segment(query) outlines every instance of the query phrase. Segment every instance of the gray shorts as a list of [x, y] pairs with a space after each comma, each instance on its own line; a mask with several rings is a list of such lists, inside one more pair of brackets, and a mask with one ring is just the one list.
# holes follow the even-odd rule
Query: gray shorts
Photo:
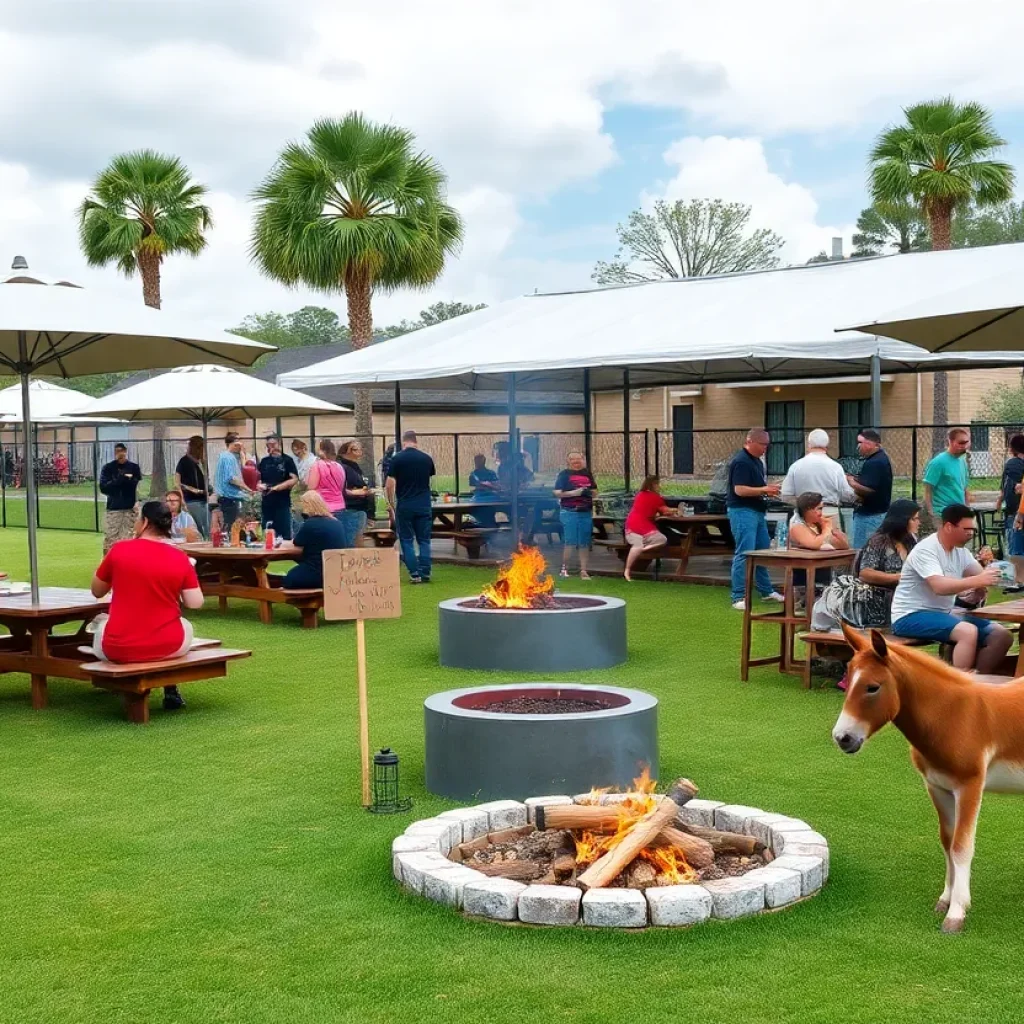
[[667, 543], [667, 537], [659, 531], [656, 530], [645, 534], [640, 534], [626, 531], [625, 536], [626, 542], [632, 547], [639, 547], [646, 548], [663, 545]]

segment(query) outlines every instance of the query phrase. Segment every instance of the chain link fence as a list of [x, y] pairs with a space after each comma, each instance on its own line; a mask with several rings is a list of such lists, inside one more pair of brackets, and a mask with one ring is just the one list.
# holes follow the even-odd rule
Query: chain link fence
[[[584, 452], [601, 491], [608, 495], [634, 493], [648, 474], [660, 475], [664, 494], [680, 496], [706, 494], [716, 471], [743, 445], [747, 428], [681, 431], [631, 431], [626, 448], [622, 431], [591, 432], [588, 444], [584, 432], [519, 432], [524, 465], [531, 475], [527, 486], [551, 488], [570, 451]], [[105, 500], [97, 487], [102, 466], [114, 458], [114, 440], [38, 442], [35, 472], [38, 490], [36, 521], [42, 528], [100, 531]], [[470, 494], [469, 477], [479, 456], [493, 469], [508, 433], [419, 434], [419, 446], [433, 457], [437, 472], [433, 486], [438, 494]], [[883, 428], [883, 443], [895, 470], [894, 496], [921, 497], [920, 481], [928, 461], [942, 443], [950, 427], [907, 425]], [[1011, 435], [1024, 431], [1019, 424], [962, 425], [973, 437], [968, 457], [974, 492], [997, 490]], [[26, 526], [25, 472], [21, 445], [0, 442], [0, 527]], [[173, 485], [174, 468], [185, 452], [191, 432], [178, 431], [161, 442], [168, 481], [152, 481], [156, 440], [127, 439], [129, 459], [139, 464], [144, 476], [138, 493], [142, 499]], [[769, 476], [778, 479], [805, 450], [805, 430], [774, 431], [767, 458]], [[857, 426], [825, 427], [831, 438], [830, 454], [854, 474], [861, 463], [856, 450]], [[394, 436], [373, 435], [373, 484], [381, 487], [380, 466]], [[242, 437], [245, 453], [257, 459], [263, 454], [265, 435]], [[209, 457], [212, 464], [221, 449], [220, 432], [211, 435]], [[287, 452], [293, 436], [284, 436], [284, 447]]]

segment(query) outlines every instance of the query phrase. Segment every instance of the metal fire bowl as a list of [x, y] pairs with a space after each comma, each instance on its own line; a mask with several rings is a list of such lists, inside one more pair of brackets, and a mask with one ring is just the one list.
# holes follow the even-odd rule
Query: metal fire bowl
[[467, 669], [546, 673], [611, 668], [627, 660], [626, 605], [622, 599], [593, 595], [556, 594], [555, 597], [588, 602], [586, 607], [521, 610], [466, 607], [473, 597], [456, 598], [439, 603], [439, 657], [442, 666]]
[[[642, 691], [611, 686], [536, 682], [450, 690], [427, 697], [424, 705], [426, 749], [425, 780], [429, 792], [454, 799], [520, 799], [537, 794], [571, 794], [597, 787], [626, 788], [648, 766], [653, 779], [659, 777], [657, 697]], [[522, 696], [598, 700], [613, 705], [608, 710], [565, 714], [511, 714], [486, 711], [487, 704]]]

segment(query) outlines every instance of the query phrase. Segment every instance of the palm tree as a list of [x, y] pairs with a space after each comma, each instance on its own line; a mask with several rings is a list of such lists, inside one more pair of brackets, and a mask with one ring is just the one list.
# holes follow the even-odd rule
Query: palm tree
[[[126, 277], [141, 276], [144, 302], [155, 309], [161, 306], [160, 268], [165, 256], [183, 253], [195, 257], [208, 245], [204, 233], [213, 226], [211, 211], [202, 201], [208, 192], [205, 186], [192, 182], [188, 169], [178, 158], [147, 149], [118, 155], [94, 180], [91, 191], [79, 208], [80, 245], [89, 266], [107, 266], [113, 262]], [[149, 496], [162, 496], [166, 489], [166, 466], [164, 460], [165, 425], [154, 425], [153, 463]]]
[[[426, 288], [441, 275], [447, 256], [457, 251], [463, 235], [462, 219], [446, 201], [446, 174], [430, 157], [414, 150], [414, 134], [399, 127], [371, 122], [355, 111], [342, 118], [316, 121], [303, 142], [289, 143], [252, 197], [258, 202], [250, 249], [252, 257], [265, 274], [288, 285], [304, 284], [323, 291], [345, 292], [352, 346], [359, 350], [373, 342], [372, 294], [405, 287]], [[367, 440], [372, 434], [372, 413], [369, 390], [359, 388], [355, 394], [355, 434]], [[364, 443], [369, 458], [373, 444]]]
[[[990, 113], [978, 103], [957, 104], [950, 96], [904, 108], [905, 122], [888, 126], [879, 135], [870, 153], [870, 191], [874, 203], [897, 203], [909, 196], [918, 203], [929, 225], [933, 250], [951, 249], [951, 224], [954, 211], [971, 203], [982, 208], [1003, 202], [1012, 197], [1015, 178], [1012, 165], [990, 158], [1007, 143], [994, 129]], [[934, 423], [944, 424], [948, 416], [948, 378], [944, 372], [934, 374]]]

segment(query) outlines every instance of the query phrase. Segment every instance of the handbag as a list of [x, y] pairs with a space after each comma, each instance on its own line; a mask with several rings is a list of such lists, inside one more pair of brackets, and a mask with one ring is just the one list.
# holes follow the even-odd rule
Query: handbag
[[851, 575], [839, 575], [825, 589], [815, 606], [816, 613], [819, 608], [837, 622], [844, 622], [855, 628], [887, 628], [889, 624], [889, 605], [887, 592], [881, 588], [870, 585]]

